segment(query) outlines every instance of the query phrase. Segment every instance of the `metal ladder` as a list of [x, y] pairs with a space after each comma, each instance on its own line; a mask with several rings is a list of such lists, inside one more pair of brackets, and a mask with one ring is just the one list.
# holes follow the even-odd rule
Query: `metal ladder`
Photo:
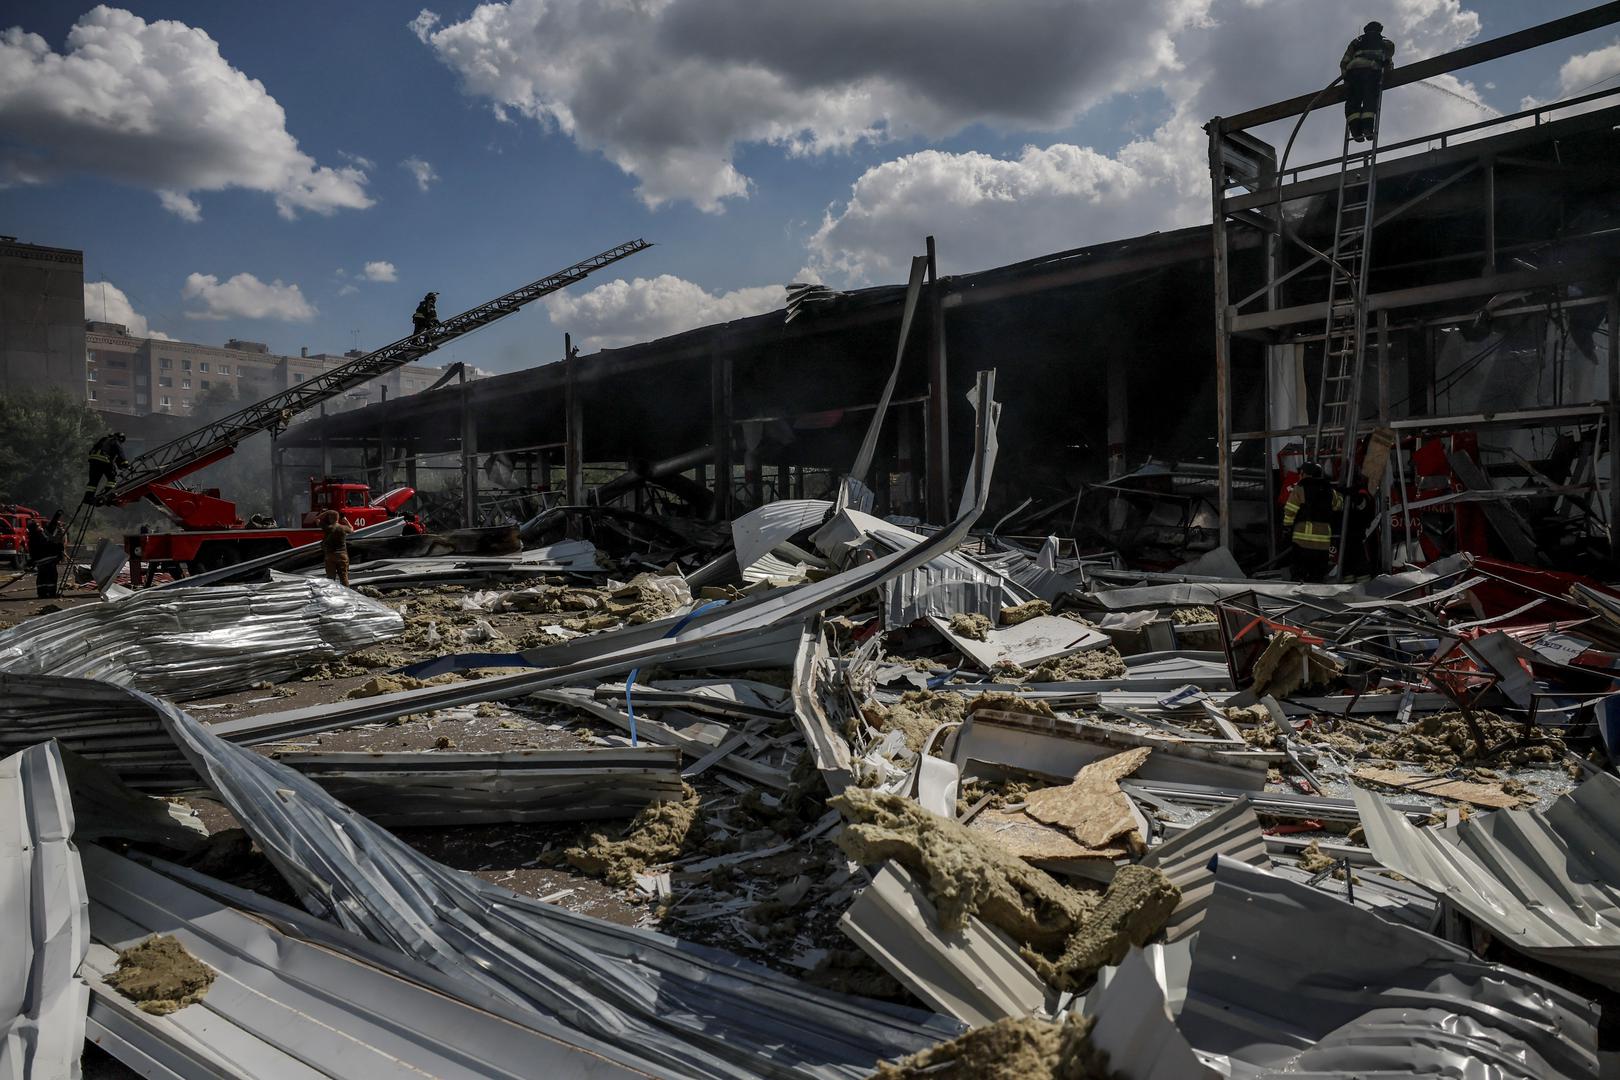
[[1345, 129], [1338, 182], [1333, 244], [1329, 253], [1329, 283], [1323, 359], [1317, 398], [1317, 414], [1308, 457], [1322, 463], [1332, 476], [1333, 458], [1341, 459], [1337, 479], [1347, 482], [1352, 463], [1366, 354], [1367, 285], [1375, 207], [1378, 122], [1375, 118], [1373, 136], [1366, 149], [1351, 152], [1348, 123]]

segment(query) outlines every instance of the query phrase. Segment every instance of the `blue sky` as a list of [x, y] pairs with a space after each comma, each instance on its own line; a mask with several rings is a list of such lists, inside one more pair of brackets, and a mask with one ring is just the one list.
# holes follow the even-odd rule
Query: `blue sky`
[[[938, 233], [946, 271], [958, 272], [1197, 220], [1207, 203], [1195, 123], [1325, 83], [1362, 15], [1334, 20], [1322, 0], [1133, 0], [1129, 3], [1009, 0], [1003, 5], [832, 0], [813, 7], [684, 0], [619, 23], [595, 0], [515, 0], [508, 5], [430, 4], [436, 18], [419, 21], [416, 3], [130, 3], [110, 14], [59, 1], [0, 4], [0, 22], [44, 41], [7, 39], [13, 75], [0, 78], [0, 232], [85, 251], [87, 281], [108, 282], [153, 329], [187, 340], [261, 339], [281, 353], [376, 346], [406, 332], [416, 299], [431, 287], [448, 314], [634, 236], [658, 243], [550, 306], [531, 309], [458, 345], [447, 357], [510, 371], [560, 356], [563, 329], [601, 345], [625, 343], [775, 306], [781, 283], [811, 272], [838, 286], [893, 280], [926, 231]], [[1516, 109], [1525, 97], [1554, 98], [1570, 77], [1620, 75], [1620, 36], [1610, 29], [1467, 72], [1440, 91], [1392, 93], [1385, 124], [1414, 132]], [[1399, 61], [1579, 10], [1584, 3], [1373, 1], [1363, 9], [1409, 30]], [[195, 29], [218, 47], [217, 69], [246, 79], [156, 90], [157, 128], [120, 104], [211, 53], [197, 36], [168, 39], [174, 52], [92, 72], [59, 63], [81, 18], [97, 23], [114, 57], [164, 19]], [[320, 173], [303, 189], [258, 174], [269, 160]], [[21, 84], [15, 72], [54, 64], [48, 94]], [[848, 42], [825, 39], [788, 9], [848, 29]], [[100, 116], [67, 122], [59, 110], [79, 93]], [[423, 188], [402, 161], [425, 160], [438, 178]], [[363, 280], [366, 263], [388, 262], [395, 280]], [[1310, 136], [1325, 146], [1335, 123], [1327, 116]]]

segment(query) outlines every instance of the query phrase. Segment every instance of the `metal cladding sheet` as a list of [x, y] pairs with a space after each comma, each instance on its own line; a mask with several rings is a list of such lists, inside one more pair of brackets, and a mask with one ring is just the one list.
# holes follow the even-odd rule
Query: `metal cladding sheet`
[[1265, 838], [1258, 818], [1248, 798], [1241, 796], [1229, 805], [1208, 816], [1196, 826], [1153, 848], [1142, 861], [1143, 865], [1158, 868], [1179, 888], [1181, 898], [1165, 929], [1166, 941], [1175, 942], [1195, 931], [1203, 919], [1215, 882], [1212, 866], [1216, 855], [1266, 869], [1270, 867]]
[[0, 761], [0, 1077], [77, 1078], [85, 1031], [88, 989], [77, 973], [89, 944], [86, 890], [79, 855], [71, 840], [75, 823], [61, 759], [55, 745], [46, 742]]
[[[334, 929], [310, 939], [301, 934], [296, 918], [255, 919], [156, 871], [91, 844], [83, 855], [91, 897], [90, 924], [95, 940], [84, 965], [93, 993], [88, 1032], [96, 1043], [144, 1076], [273, 1079], [336, 1077], [411, 1080], [426, 1078], [619, 1077], [646, 1076], [616, 1053], [538, 1015], [495, 1011], [484, 999], [444, 993], [434, 974], [401, 958], [375, 957], [371, 943]], [[103, 982], [116, 965], [116, 952], [154, 934], [172, 935], [216, 976], [200, 1000], [165, 1016], [148, 1015]]]
[[332, 580], [296, 577], [259, 584], [217, 586], [213, 588], [139, 592], [101, 604], [81, 605], [42, 615], [0, 634], [0, 672], [85, 677], [182, 700], [243, 688], [257, 681], [285, 679], [303, 668], [397, 637], [404, 631], [399, 613]]
[[673, 747], [643, 746], [636, 747], [494, 752], [303, 752], [278, 755], [278, 759], [319, 784], [334, 797], [379, 825], [455, 825], [593, 820], [632, 817], [650, 803], [680, 799], [683, 788], [680, 751]]
[[732, 520], [731, 529], [739, 570], [746, 571], [769, 553], [779, 544], [805, 530], [822, 523], [833, 504], [825, 500], [811, 499], [788, 499], [768, 503]]
[[1410, 1076], [1531, 1080], [1598, 1076], [1596, 1006], [1565, 990], [1508, 967], [1483, 962], [1464, 949], [1254, 867], [1222, 857], [1199, 935], [1179, 1025], [1193, 1046], [1206, 1053], [1227, 1055], [1234, 1063], [1233, 1076]]
[[439, 971], [472, 994], [497, 997], [617, 1049], [617, 1059], [658, 1074], [688, 1077], [860, 1077], [869, 1074], [878, 1060], [912, 1053], [960, 1030], [943, 1017], [822, 991], [724, 952], [583, 916], [506, 891], [476, 876], [436, 863], [345, 806], [294, 770], [220, 738], [169, 703], [128, 690], [156, 713], [198, 771], [314, 913]]
[[1353, 790], [1369, 847], [1380, 863], [1439, 893], [1510, 946], [1611, 989], [1620, 989], [1620, 778], [1599, 773], [1544, 810], [1499, 811], [1473, 816], [1453, 829], [1419, 829], [1363, 788]]
[[1090, 1033], [1091, 1045], [1106, 1055], [1109, 1068], [1133, 1080], [1217, 1080], [1220, 1074], [1202, 1063], [1171, 1017], [1165, 992], [1143, 950], [1133, 947], [1119, 965], [1099, 972], [1098, 983], [1084, 1001], [1084, 1013], [1096, 1022]]

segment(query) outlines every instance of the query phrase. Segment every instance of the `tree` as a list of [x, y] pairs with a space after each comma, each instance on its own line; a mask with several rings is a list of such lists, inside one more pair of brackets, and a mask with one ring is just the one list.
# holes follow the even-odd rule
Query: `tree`
[[0, 502], [17, 502], [48, 514], [59, 508], [71, 511], [82, 499], [90, 447], [107, 429], [96, 411], [60, 390], [21, 390], [0, 387]]

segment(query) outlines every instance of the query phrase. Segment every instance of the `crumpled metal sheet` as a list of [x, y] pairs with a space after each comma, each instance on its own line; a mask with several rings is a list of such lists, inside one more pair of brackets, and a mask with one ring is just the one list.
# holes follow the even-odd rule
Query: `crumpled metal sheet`
[[731, 530], [739, 570], [746, 572], [780, 544], [800, 532], [819, 524], [825, 519], [833, 504], [825, 500], [813, 499], [786, 499], [765, 504], [733, 520]]
[[577, 821], [631, 817], [651, 803], [682, 798], [681, 752], [676, 748], [651, 746], [485, 752], [411, 751], [390, 753], [313, 751], [278, 754], [279, 760], [320, 784], [331, 795], [376, 823], [387, 827]]
[[[1109, 1068], [1134, 1080], [1215, 1080], [1221, 1075], [1200, 1060], [1172, 1019], [1166, 994], [1144, 950], [1133, 947], [1119, 965], [1099, 971], [1097, 984], [1084, 1000], [1083, 1012], [1095, 1021], [1089, 1038], [1093, 1046], [1107, 1056]], [[1162, 960], [1163, 948], [1154, 948]]]
[[[1018, 605], [1035, 597], [962, 552], [949, 549], [883, 584], [885, 626], [903, 626], [930, 615], [948, 619], [953, 614], [981, 613], [997, 622], [1001, 607]], [[868, 543], [892, 553], [910, 550], [926, 542], [929, 538], [860, 511], [846, 509], [838, 514], [812, 538], [820, 550], [832, 556], [841, 549]]]
[[128, 689], [154, 711], [197, 770], [315, 914], [434, 968], [470, 991], [530, 1009], [620, 1050], [619, 1058], [658, 1074], [700, 1077], [862, 1077], [880, 1060], [911, 1053], [960, 1030], [946, 1018], [822, 991], [717, 950], [598, 920], [511, 893], [477, 877], [436, 863], [333, 799], [311, 781], [281, 764], [225, 741], [169, 703]]
[[86, 677], [181, 700], [243, 688], [261, 680], [282, 680], [307, 667], [402, 635], [403, 617], [384, 605], [325, 578], [282, 577], [264, 584], [222, 585], [204, 589], [147, 590], [100, 604], [82, 605], [42, 615], [0, 634], [0, 672]]
[[[310, 927], [316, 921], [263, 900], [265, 918], [252, 918], [165, 874], [95, 845], [86, 846], [83, 859], [92, 902], [90, 921], [95, 940], [83, 965], [93, 990], [87, 1031], [97, 1044], [145, 1076], [258, 1080], [333, 1077], [398, 1080], [553, 1077], [639, 1077], [647, 1074], [617, 1059], [614, 1050], [531, 1013], [498, 1012], [498, 1003], [457, 993], [433, 972], [334, 928]], [[202, 1000], [163, 1017], [146, 1014], [103, 981], [116, 965], [116, 952], [155, 933], [175, 935], [190, 953], [218, 973]]]
[[1620, 778], [1599, 773], [1544, 810], [1498, 811], [1475, 815], [1452, 829], [1418, 829], [1367, 790], [1352, 789], [1369, 846], [1380, 863], [1437, 892], [1493, 932], [1505, 944], [1612, 989], [1620, 989]]
[[1462, 948], [1243, 863], [1222, 858], [1217, 861], [1216, 884], [1201, 925], [1179, 1026], [1195, 1048], [1232, 1059], [1232, 1077], [1326, 1077], [1417, 1076], [1475, 1080], [1536, 1080], [1598, 1076], [1596, 1006], [1567, 991], [1508, 967], [1483, 962]]
[[75, 822], [60, 755], [54, 743], [43, 743], [0, 761], [0, 1077], [78, 1078], [85, 1031], [88, 987], [76, 974], [89, 946], [88, 902], [79, 855], [71, 840]]
[[1142, 865], [1158, 868], [1178, 887], [1180, 899], [1165, 928], [1166, 941], [1175, 942], [1196, 931], [1203, 919], [1215, 882], [1212, 866], [1217, 855], [1268, 870], [1270, 865], [1265, 838], [1258, 818], [1249, 799], [1240, 797], [1191, 828], [1154, 848], [1142, 859]]

